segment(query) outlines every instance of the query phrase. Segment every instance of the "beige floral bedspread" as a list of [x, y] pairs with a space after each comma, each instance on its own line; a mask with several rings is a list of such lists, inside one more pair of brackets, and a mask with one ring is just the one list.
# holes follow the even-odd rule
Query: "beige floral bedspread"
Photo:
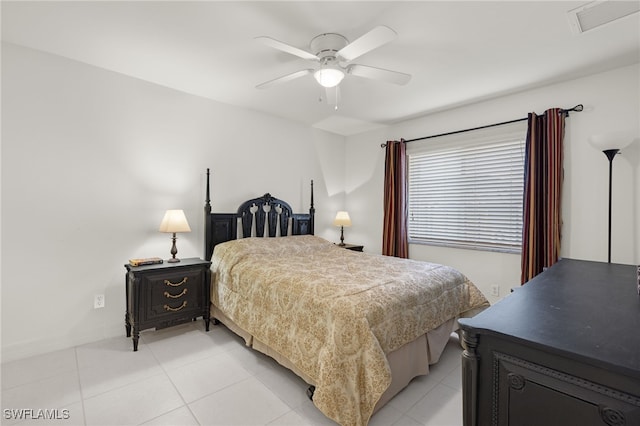
[[464, 275], [452, 268], [436, 264], [345, 250], [321, 238], [307, 235], [278, 238], [247, 238], [216, 245], [212, 259], [212, 302], [236, 324], [288, 359], [301, 371], [314, 381], [316, 388], [313, 401], [324, 414], [343, 425], [363, 425], [367, 423], [377, 401], [391, 382], [390, 370], [385, 355], [431, 330], [447, 320], [459, 316], [474, 308], [488, 306], [488, 302], [480, 292]]

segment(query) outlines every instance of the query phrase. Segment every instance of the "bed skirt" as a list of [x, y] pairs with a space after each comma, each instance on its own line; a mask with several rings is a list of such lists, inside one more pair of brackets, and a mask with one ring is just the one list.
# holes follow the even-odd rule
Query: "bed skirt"
[[[392, 378], [391, 384], [379, 399], [374, 409], [374, 413], [382, 407], [397, 394], [408, 385], [413, 378], [429, 374], [429, 365], [437, 363], [449, 339], [451, 333], [458, 328], [457, 319], [453, 318], [438, 327], [386, 355], [391, 370]], [[238, 326], [215, 306], [211, 304], [211, 317], [217, 319], [233, 332], [245, 340], [246, 345], [272, 358], [280, 364], [293, 372], [308, 384], [315, 386], [312, 379], [295, 367], [288, 359], [272, 349]]]

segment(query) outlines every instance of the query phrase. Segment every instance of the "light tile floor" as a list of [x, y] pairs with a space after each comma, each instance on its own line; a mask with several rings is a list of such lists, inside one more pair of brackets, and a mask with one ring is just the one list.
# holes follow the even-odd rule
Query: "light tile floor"
[[[131, 340], [124, 337], [108, 339], [64, 350], [2, 364], [2, 425], [9, 425], [201, 425], [335, 425], [321, 413], [306, 396], [307, 385], [303, 381], [268, 357], [246, 347], [241, 339], [221, 325], [211, 327], [210, 333], [205, 332], [201, 321], [161, 330], [142, 332], [138, 352], [133, 353]], [[460, 345], [454, 333], [439, 363], [433, 366], [429, 375], [415, 379], [370, 420], [372, 426], [397, 425], [411, 426], [415, 425], [458, 426], [462, 425], [462, 410]], [[34, 409], [26, 415], [36, 418], [17, 420], [18, 412], [11, 409]], [[60, 418], [56, 420], [43, 420], [44, 415]]]

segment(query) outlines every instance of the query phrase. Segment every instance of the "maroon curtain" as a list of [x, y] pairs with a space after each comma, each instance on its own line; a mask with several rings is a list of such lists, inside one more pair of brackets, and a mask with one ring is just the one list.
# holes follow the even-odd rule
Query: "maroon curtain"
[[528, 127], [525, 152], [524, 175], [523, 224], [521, 266], [521, 283], [525, 283], [558, 260], [560, 251], [561, 227], [561, 195], [563, 176], [563, 143], [565, 120], [565, 113], [560, 108], [548, 109], [541, 117], [532, 112], [528, 116]]
[[384, 217], [382, 254], [404, 258], [408, 258], [407, 211], [407, 189], [406, 156], [405, 141], [388, 141], [386, 145], [384, 189]]

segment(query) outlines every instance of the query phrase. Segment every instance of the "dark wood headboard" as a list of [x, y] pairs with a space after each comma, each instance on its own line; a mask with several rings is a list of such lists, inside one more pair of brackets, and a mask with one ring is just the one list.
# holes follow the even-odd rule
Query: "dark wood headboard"
[[314, 213], [315, 215], [313, 188], [313, 180], [311, 180], [311, 197], [309, 213], [294, 213], [288, 203], [275, 197], [268, 193], [260, 197], [244, 201], [239, 207], [236, 213], [212, 213], [210, 193], [210, 169], [207, 169], [206, 178], [205, 221], [205, 259], [210, 260], [216, 244], [236, 239], [238, 234], [238, 223], [239, 219], [243, 237], [249, 237], [255, 225], [256, 237], [268, 236], [269, 237], [284, 236], [288, 235], [289, 223], [291, 223], [291, 235], [297, 235], [314, 234]]

